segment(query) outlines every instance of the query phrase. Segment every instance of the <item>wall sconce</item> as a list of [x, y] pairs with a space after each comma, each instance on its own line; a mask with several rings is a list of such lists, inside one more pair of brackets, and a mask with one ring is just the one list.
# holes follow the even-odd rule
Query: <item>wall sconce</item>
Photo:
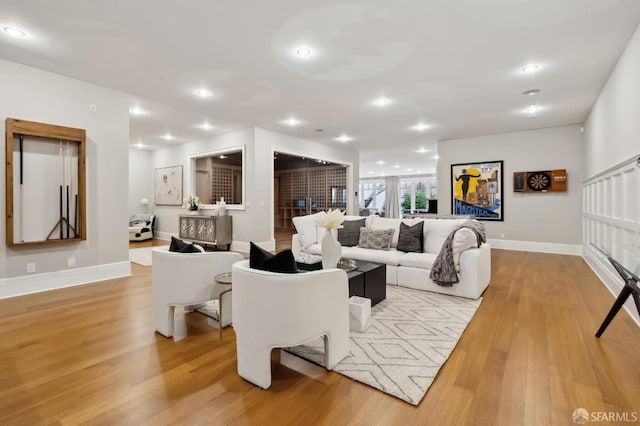
[[145, 206], [145, 213], [149, 214], [148, 213], [148, 208], [149, 200], [146, 198], [142, 198], [141, 201], [140, 201], [143, 206]]

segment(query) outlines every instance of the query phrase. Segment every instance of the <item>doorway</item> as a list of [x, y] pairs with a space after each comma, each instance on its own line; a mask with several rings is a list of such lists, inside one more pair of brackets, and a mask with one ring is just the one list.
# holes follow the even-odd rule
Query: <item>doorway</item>
[[288, 238], [289, 244], [291, 236], [295, 231], [292, 221], [293, 217], [306, 215], [330, 209], [347, 209], [347, 165], [338, 163], [280, 152], [274, 152], [274, 223], [277, 247], [280, 239]]

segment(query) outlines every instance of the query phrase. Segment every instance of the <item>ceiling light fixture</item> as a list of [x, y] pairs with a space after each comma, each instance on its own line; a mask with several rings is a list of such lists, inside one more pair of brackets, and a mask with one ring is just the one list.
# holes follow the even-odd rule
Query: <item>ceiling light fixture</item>
[[144, 115], [145, 113], [146, 112], [139, 107], [135, 106], [129, 109], [130, 114], [135, 115]]
[[168, 141], [171, 140], [175, 139], [170, 133], [166, 133], [166, 134], [162, 136], [162, 138]]
[[423, 147], [420, 147], [419, 149], [414, 152], [422, 154], [431, 151]]
[[540, 67], [536, 64], [528, 64], [522, 68], [522, 72], [525, 73], [531, 73], [536, 72], [539, 68]]
[[388, 99], [383, 97], [379, 97], [381, 98], [376, 99], [372, 102], [374, 106], [383, 107], [389, 105], [391, 101]]
[[385, 161], [381, 160], [380, 160], [375, 163], [379, 165], [384, 165], [385, 163]]
[[140, 148], [144, 147], [144, 146], [140, 140], [136, 145], [136, 146]]
[[26, 35], [26, 33], [16, 28], [10, 27], [4, 27], [3, 29], [5, 33], [12, 37], [19, 38], [24, 38]]
[[539, 89], [530, 89], [532, 90], [528, 90], [522, 93], [525, 95], [527, 95], [532, 96], [537, 94], [541, 92], [541, 90]]
[[223, 154], [219, 156], [220, 159], [224, 159], [228, 157], [227, 156]]
[[214, 128], [214, 126], [213, 126], [207, 122], [205, 122], [199, 126], [202, 129], [206, 131], [210, 130]]
[[430, 126], [426, 124], [421, 122], [413, 126], [412, 129], [418, 131], [423, 131], [429, 128]]
[[286, 120], [284, 120], [284, 124], [291, 126], [295, 126], [301, 123], [300, 122], [300, 121], [294, 118], [290, 118]]
[[353, 138], [345, 134], [343, 134], [339, 136], [334, 139], [344, 143], [348, 142], [352, 140], [353, 140]]
[[307, 47], [300, 47], [296, 49], [296, 55], [300, 57], [307, 57], [311, 56], [312, 52], [310, 51], [312, 50]]
[[396, 169], [400, 168], [400, 165], [396, 164], [397, 165], [394, 165], [395, 170]]
[[198, 97], [205, 98], [211, 97], [213, 93], [209, 90], [204, 88], [200, 88], [195, 90], [195, 93]]
[[440, 158], [439, 155], [437, 155], [433, 156], [434, 161], [435, 160], [438, 160]]
[[537, 114], [541, 109], [536, 105], [531, 105], [525, 109], [525, 112], [529, 118], [535, 118]]

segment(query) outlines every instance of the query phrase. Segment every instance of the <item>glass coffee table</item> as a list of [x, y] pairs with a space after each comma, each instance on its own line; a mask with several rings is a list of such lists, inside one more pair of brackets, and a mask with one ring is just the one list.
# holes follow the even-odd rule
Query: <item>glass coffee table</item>
[[213, 320], [218, 322], [219, 328], [219, 335], [222, 339], [222, 331], [226, 326], [223, 327], [222, 323], [223, 313], [223, 296], [233, 290], [231, 289], [232, 283], [232, 272], [226, 272], [215, 276], [214, 279], [217, 284], [227, 285], [231, 288], [222, 291], [217, 298], [204, 304], [196, 309], [195, 310]]

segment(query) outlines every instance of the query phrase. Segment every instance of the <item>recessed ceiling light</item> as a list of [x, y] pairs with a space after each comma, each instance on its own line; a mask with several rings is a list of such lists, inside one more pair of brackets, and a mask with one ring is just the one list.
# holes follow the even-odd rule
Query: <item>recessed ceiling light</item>
[[16, 28], [10, 27], [4, 27], [3, 31], [9, 35], [9, 36], [19, 38], [24, 38], [26, 35], [26, 33]]
[[423, 131], [429, 128], [429, 125], [426, 124], [421, 122], [413, 126], [412, 129], [416, 130], [417, 131]]
[[439, 155], [437, 155], [433, 156], [434, 161], [435, 160], [438, 160], [439, 159]]
[[307, 57], [311, 56], [312, 53], [310, 48], [306, 47], [300, 47], [296, 49], [296, 55], [300, 57]]
[[136, 146], [140, 148], [144, 147], [144, 146], [140, 140], [136, 145]]
[[366, 172], [369, 174], [373, 174], [373, 171], [369, 170], [371, 171]]
[[528, 117], [532, 118], [536, 117], [537, 113], [542, 109], [536, 105], [531, 105], [525, 109], [525, 113], [526, 113]]
[[431, 151], [423, 147], [420, 147], [419, 149], [414, 152], [422, 154]]
[[283, 121], [284, 124], [291, 126], [295, 126], [301, 123], [300, 122], [300, 121], [294, 118], [290, 118], [288, 119]]
[[381, 160], [380, 160], [376, 162], [376, 164], [381, 165], [385, 164], [385, 161]]
[[372, 102], [374, 106], [383, 107], [389, 105], [391, 101], [389, 99], [382, 97], [376, 99]]
[[207, 122], [205, 122], [199, 126], [201, 129], [206, 130], [204, 131], [210, 130], [214, 128], [214, 126], [213, 126]]
[[223, 154], [219, 156], [220, 159], [224, 159], [228, 157]]
[[408, 168], [407, 170], [408, 172], [412, 172], [414, 170], [412, 168]]
[[129, 109], [130, 114], [135, 115], [144, 115], [145, 113], [146, 112], [139, 107], [135, 106]]
[[400, 168], [400, 165], [396, 164], [397, 165], [394, 165], [395, 170], [396, 169]]
[[337, 140], [344, 143], [348, 142], [352, 140], [353, 140], [353, 138], [345, 134], [343, 134], [335, 138]]
[[539, 68], [540, 67], [536, 64], [528, 64], [522, 68], [522, 72], [527, 73], [532, 73], [538, 70]]
[[166, 140], [172, 140], [176, 138], [169, 133], [167, 133], [161, 137]]
[[530, 89], [532, 90], [528, 90], [522, 93], [525, 95], [529, 95], [530, 96], [535, 95], [541, 92], [541, 90], [539, 89]]
[[212, 96], [213, 93], [209, 90], [204, 88], [198, 88], [200, 89], [196, 89], [194, 93], [199, 97], [203, 98], [207, 98]]

